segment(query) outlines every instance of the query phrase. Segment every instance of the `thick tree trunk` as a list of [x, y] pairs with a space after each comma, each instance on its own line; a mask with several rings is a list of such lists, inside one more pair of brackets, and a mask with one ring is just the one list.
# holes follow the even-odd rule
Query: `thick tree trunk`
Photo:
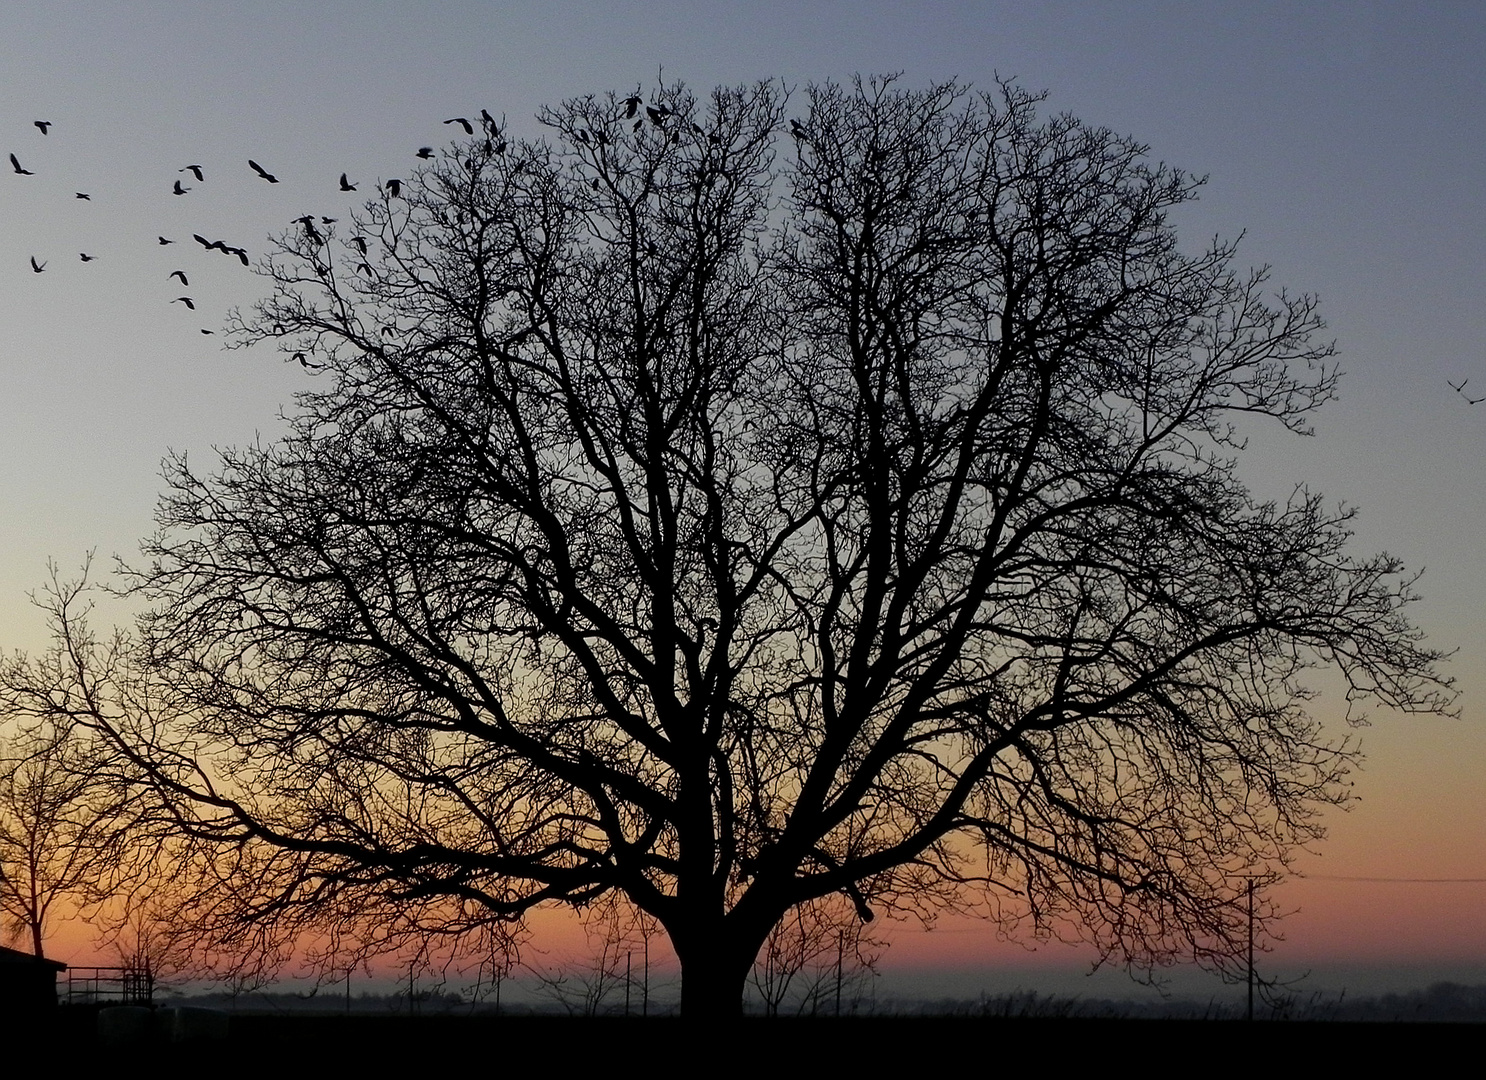
[[681, 965], [681, 1015], [688, 1020], [725, 1020], [741, 1017], [745, 987], [759, 947], [737, 940], [737, 934], [724, 925], [717, 925], [712, 932], [689, 935], [686, 941], [672, 939]]

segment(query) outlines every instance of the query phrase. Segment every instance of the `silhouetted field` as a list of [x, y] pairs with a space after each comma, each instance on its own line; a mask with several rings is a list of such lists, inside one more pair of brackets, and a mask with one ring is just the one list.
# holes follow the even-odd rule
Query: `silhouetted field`
[[381, 1075], [390, 1067], [439, 1070], [471, 1064], [493, 1073], [532, 1066], [566, 1075], [581, 1067], [659, 1075], [763, 1073], [820, 1069], [822, 1075], [853, 1068], [872, 1076], [897, 1067], [915, 1071], [984, 1070], [1015, 1064], [1127, 1068], [1178, 1067], [1183, 1069], [1358, 1062], [1384, 1054], [1407, 1054], [1414, 1068], [1478, 1049], [1486, 1038], [1486, 1024], [1309, 1021], [1153, 1020], [1070, 1018], [939, 1017], [749, 1018], [724, 1024], [698, 1025], [675, 1019], [462, 1016], [233, 1015], [226, 1040], [105, 1047], [100, 1043], [89, 1009], [60, 1009], [52, 1020], [51, 1061], [209, 1069], [212, 1075], [302, 1074], [306, 1071], [359, 1069]]

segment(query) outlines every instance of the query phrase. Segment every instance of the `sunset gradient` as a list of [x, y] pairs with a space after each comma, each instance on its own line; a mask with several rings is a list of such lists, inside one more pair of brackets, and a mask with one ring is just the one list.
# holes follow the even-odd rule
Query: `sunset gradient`
[[[229, 259], [202, 260], [193, 232], [244, 246], [254, 258], [301, 213], [342, 215], [379, 181], [411, 172], [417, 147], [448, 142], [444, 118], [488, 109], [522, 134], [536, 134], [535, 110], [568, 97], [653, 84], [659, 71], [696, 89], [773, 77], [796, 89], [811, 81], [901, 69], [912, 86], [953, 76], [982, 88], [1005, 76], [1049, 93], [1046, 112], [1066, 111], [1149, 143], [1151, 157], [1211, 178], [1203, 197], [1175, 221], [1190, 247], [1243, 233], [1240, 262], [1272, 265], [1277, 284], [1318, 295], [1345, 372], [1341, 398], [1317, 414], [1313, 439], [1254, 424], [1245, 475], [1259, 494], [1283, 500], [1298, 483], [1358, 507], [1356, 551], [1388, 550], [1423, 573], [1413, 618], [1434, 646], [1458, 650], [1447, 668], [1460, 689], [1459, 718], [1378, 716], [1350, 733], [1336, 686], [1314, 704], [1336, 737], [1358, 738], [1367, 756], [1351, 811], [1328, 816], [1329, 838], [1295, 860], [1301, 874], [1273, 894], [1292, 914], [1263, 962], [1273, 973], [1311, 972], [1316, 985], [1414, 985], [1437, 976], [1486, 983], [1486, 564], [1486, 407], [1467, 404], [1486, 389], [1486, 8], [1471, 4], [1251, 4], [753, 3], [448, 3], [405, 7], [347, 2], [216, 4], [155, 0], [115, 6], [42, 0], [0, 12], [0, 144], [36, 175], [0, 174], [0, 648], [33, 650], [45, 645], [42, 617], [26, 602], [53, 560], [69, 575], [94, 550], [101, 570], [152, 529], [160, 459], [169, 447], [208, 462], [213, 446], [272, 439], [308, 374], [269, 351], [221, 349], [226, 311], [257, 300], [263, 282]], [[986, 924], [948, 916], [928, 933], [913, 922], [889, 926], [884, 972], [915, 973], [910, 985], [1025, 987], [1087, 969], [1093, 955], [1075, 945], [1007, 941]], [[583, 947], [571, 917], [540, 916], [541, 945], [556, 955]], [[55, 933], [52, 955], [75, 962], [93, 957], [87, 929], [71, 923]], [[184, 311], [168, 273], [185, 266], [198, 310]], [[195, 162], [206, 178], [178, 197], [171, 186]], [[250, 157], [283, 179], [272, 188], [248, 170]], [[127, 601], [94, 621], [128, 620]], [[338, 192], [343, 171], [362, 194]]]

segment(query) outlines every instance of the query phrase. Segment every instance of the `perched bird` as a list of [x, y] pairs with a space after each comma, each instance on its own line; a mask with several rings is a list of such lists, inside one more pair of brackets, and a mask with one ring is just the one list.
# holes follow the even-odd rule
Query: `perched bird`
[[158, 236], [158, 242], [161, 246], [175, 243], [175, 241], [166, 238], [162, 236]]
[[494, 119], [486, 109], [482, 108], [480, 113], [482, 124], [488, 134], [493, 135], [497, 129], [497, 125]]
[[347, 177], [347, 174], [343, 172], [340, 176], [340, 190], [344, 192], [357, 191], [356, 185], [350, 184]]
[[90, 194], [79, 192], [75, 192], [75, 198], [79, 200], [85, 200], [90, 201]]
[[455, 117], [442, 122], [447, 125], [456, 123], [462, 126], [467, 135], [473, 135], [473, 126], [467, 118], [461, 117]]
[[653, 125], [657, 127], [663, 126], [666, 117], [670, 111], [663, 106], [657, 107], [646, 106], [646, 112]]
[[21, 166], [16, 155], [12, 152], [9, 156], [10, 162], [15, 172], [20, 175], [34, 175], [34, 172], [26, 169]]
[[434, 153], [433, 147], [421, 147], [416, 153], [416, 157], [423, 159], [430, 159]]
[[49, 129], [53, 122], [37, 120], [32, 123], [40, 130], [43, 135], [49, 135]]
[[790, 132], [792, 136], [798, 139], [803, 139], [808, 137], [808, 132], [800, 122], [796, 119], [791, 119], [790, 124]]
[[199, 182], [204, 181], [203, 167], [199, 165], [189, 165], [177, 171], [182, 172], [191, 172]]
[[38, 263], [36, 257], [32, 256], [30, 260], [31, 267], [34, 273], [43, 273], [46, 263], [44, 262]]
[[188, 309], [195, 310], [195, 304], [191, 297], [181, 296], [171, 301], [172, 303], [181, 302], [185, 304]]
[[184, 271], [178, 269], [168, 275], [168, 279], [173, 278], [177, 278], [184, 287], [189, 287], [189, 282]]
[[172, 194], [178, 196], [183, 195], [192, 189], [183, 186], [180, 180], [174, 182]]
[[392, 198], [400, 197], [400, 189], [402, 181], [399, 179], [389, 179], [385, 184], [385, 189]]
[[275, 175], [268, 173], [264, 168], [254, 161], [249, 159], [248, 163], [251, 169], [257, 174], [271, 184], [276, 184], [280, 182]]

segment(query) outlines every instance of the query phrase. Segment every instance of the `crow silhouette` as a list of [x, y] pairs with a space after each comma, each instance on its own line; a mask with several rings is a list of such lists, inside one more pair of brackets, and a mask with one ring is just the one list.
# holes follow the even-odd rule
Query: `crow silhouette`
[[367, 253], [367, 245], [364, 237], [358, 235], [351, 237], [349, 242], [355, 245], [364, 257]]
[[45, 262], [38, 263], [36, 257], [32, 256], [30, 260], [31, 267], [34, 273], [42, 273], [46, 265]]
[[274, 184], [280, 183], [278, 178], [264, 169], [261, 165], [250, 159], [249, 158], [248, 164], [253, 171], [269, 183]]
[[462, 126], [467, 135], [473, 135], [473, 127], [471, 123], [467, 118], [461, 117], [456, 117], [444, 121], [443, 124], [458, 124]]
[[1447, 384], [1464, 398], [1469, 405], [1474, 405], [1483, 401], [1486, 401], [1486, 397], [1473, 398], [1466, 394], [1464, 387], [1469, 383], [1469, 378], [1466, 378], [1458, 385], [1447, 379]]
[[166, 238], [162, 236], [157, 236], [158, 244], [162, 246], [175, 243], [175, 241]]
[[422, 147], [416, 152], [416, 156], [421, 159], [429, 159], [433, 156], [434, 152], [432, 147]]
[[639, 107], [642, 103], [641, 97], [637, 95], [633, 95], [624, 99], [622, 103], [626, 106], [625, 117], [627, 120], [636, 118]]
[[79, 253], [80, 260], [85, 263], [95, 260], [98, 257], [85, 253]]
[[385, 189], [392, 198], [400, 197], [400, 190], [402, 181], [399, 179], [388, 179], [385, 184]]
[[204, 181], [204, 175], [202, 166], [198, 165], [189, 165], [177, 171], [182, 172], [191, 172], [199, 182]]
[[91, 201], [89, 194], [80, 192], [75, 192], [75, 198], [79, 200], [84, 200]]
[[497, 129], [496, 122], [486, 109], [482, 108], [480, 113], [482, 124], [488, 134], [493, 135]]
[[340, 191], [346, 192], [357, 191], [356, 185], [349, 183], [346, 172], [340, 175]]
[[172, 194], [178, 196], [185, 194], [192, 189], [183, 186], [180, 180], [174, 182]]
[[189, 287], [189, 282], [187, 276], [184, 271], [179, 269], [171, 272], [168, 276], [168, 279], [173, 278], [177, 278], [184, 287]]
[[11, 152], [9, 159], [15, 172], [20, 175], [34, 175], [34, 172], [26, 169], [21, 166], [16, 155]]
[[38, 128], [43, 135], [48, 135], [50, 126], [52, 126], [54, 122], [37, 120], [38, 121], [33, 121], [33, 125]]
[[294, 220], [298, 223], [302, 225], [307, 237], [316, 243], [323, 243], [323, 237], [316, 228], [313, 215], [306, 215]]
[[171, 301], [171, 303], [180, 302], [184, 303], [188, 309], [195, 310], [196, 306], [192, 298], [185, 296], [181, 296]]

